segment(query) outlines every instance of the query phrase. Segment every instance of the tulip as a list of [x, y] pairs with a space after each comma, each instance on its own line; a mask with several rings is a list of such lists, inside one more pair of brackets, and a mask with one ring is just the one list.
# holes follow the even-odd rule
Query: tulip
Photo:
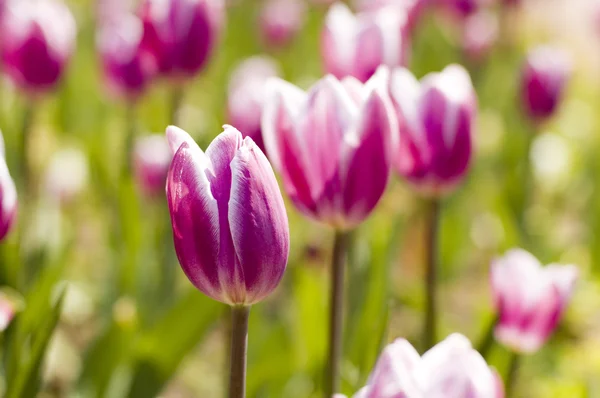
[[96, 8], [95, 12], [96, 16], [96, 20], [99, 25], [104, 26], [120, 19], [124, 13], [131, 13], [134, 9], [133, 5], [133, 0], [96, 0]]
[[492, 13], [488, 11], [480, 11], [467, 18], [464, 22], [464, 27], [462, 41], [463, 52], [473, 61], [480, 61], [488, 55], [490, 51], [497, 42], [499, 34], [499, 25], [497, 17]]
[[479, 353], [473, 349], [468, 339], [460, 334], [452, 334], [428, 351], [421, 357], [408, 341], [402, 339], [398, 339], [384, 349], [371, 374], [367, 385], [356, 394], [353, 398], [503, 398], [502, 384], [496, 374], [486, 363]]
[[133, 163], [135, 180], [141, 192], [148, 197], [154, 197], [164, 192], [168, 171], [173, 155], [167, 141], [163, 135], [152, 135], [137, 139], [135, 143], [133, 153]]
[[229, 122], [233, 125], [237, 126], [244, 136], [249, 136], [264, 152], [264, 146], [261, 129], [261, 118], [264, 99], [266, 82], [270, 78], [278, 75], [278, 68], [274, 61], [266, 57], [256, 56], [248, 59], [241, 63], [232, 74], [229, 85], [228, 102], [228, 107]]
[[87, 184], [89, 175], [88, 170], [88, 163], [85, 153], [78, 149], [72, 148], [66, 148], [58, 151], [52, 156], [45, 173], [44, 180], [44, 188], [49, 198], [58, 203], [67, 204], [76, 198], [84, 189]]
[[517, 353], [532, 353], [538, 351], [548, 339], [558, 324], [568, 303], [578, 276], [578, 271], [575, 266], [553, 264], [543, 267], [535, 257], [523, 249], [514, 249], [507, 252], [504, 256], [493, 261], [491, 268], [491, 284], [493, 293], [494, 303], [498, 313], [498, 321], [495, 328], [495, 336], [497, 340]]
[[407, 18], [406, 25], [406, 31], [412, 33], [427, 1], [428, 0], [355, 0], [356, 8], [361, 12], [369, 12], [376, 11], [384, 7], [391, 5], [393, 5], [400, 10], [394, 12], [405, 13]]
[[400, 128], [398, 132], [401, 145], [395, 161], [396, 170], [422, 193], [430, 197], [439, 197], [452, 191], [465, 177], [471, 157], [472, 126], [476, 113], [476, 97], [469, 75], [463, 67], [452, 64], [439, 73], [428, 74], [419, 83], [407, 69], [397, 68], [391, 73], [390, 88], [391, 97], [398, 115]]
[[142, 6], [141, 13], [144, 25], [143, 47], [152, 54], [159, 74], [175, 80], [183, 80], [195, 76], [206, 64], [209, 59], [221, 30], [224, 18], [224, 5], [222, 0], [145, 0]]
[[352, 76], [363, 82], [369, 79], [381, 64], [393, 67], [405, 64], [408, 47], [406, 40], [406, 13], [399, 8], [393, 5], [381, 8], [375, 11], [362, 13], [355, 15], [342, 3], [335, 3], [330, 9], [327, 15], [321, 39], [321, 53], [326, 71], [340, 79], [347, 76]]
[[305, 3], [301, 0], [268, 0], [263, 6], [259, 17], [261, 22], [259, 24], [263, 40], [267, 45], [275, 47], [281, 47], [291, 42], [296, 36], [301, 29], [305, 19], [306, 11]]
[[152, 71], [152, 61], [149, 54], [142, 50], [141, 46], [143, 34], [143, 26], [141, 20], [133, 15], [124, 13], [119, 16], [113, 16], [111, 22], [107, 22], [101, 29], [98, 40], [98, 45], [103, 65], [104, 71], [110, 90], [116, 94], [134, 100], [143, 93]]
[[460, 17], [466, 17], [475, 13], [478, 9], [480, 5], [480, 0], [441, 0], [445, 3], [444, 5], [453, 13]]
[[45, 92], [53, 89], [57, 84], [73, 51], [75, 45], [76, 29], [75, 20], [67, 7], [61, 2], [50, 0], [41, 0], [35, 3], [27, 1], [12, 1], [7, 4], [1, 27], [2, 41], [1, 50], [4, 70], [15, 84], [28, 93], [32, 94]]
[[18, 303], [16, 303], [14, 299], [10, 298], [6, 293], [0, 292], [0, 333], [7, 329], [15, 315], [18, 309]]
[[15, 184], [10, 175], [6, 162], [4, 150], [4, 141], [0, 133], [0, 144], [1, 149], [0, 160], [0, 240], [3, 240], [11, 230], [16, 220], [17, 208], [17, 193]]
[[545, 120], [554, 114], [562, 98], [566, 84], [570, 76], [571, 68], [571, 62], [568, 54], [558, 49], [546, 46], [541, 46], [532, 50], [528, 53], [524, 68], [522, 72], [521, 81], [521, 92], [523, 105], [527, 114], [533, 119], [537, 121]]

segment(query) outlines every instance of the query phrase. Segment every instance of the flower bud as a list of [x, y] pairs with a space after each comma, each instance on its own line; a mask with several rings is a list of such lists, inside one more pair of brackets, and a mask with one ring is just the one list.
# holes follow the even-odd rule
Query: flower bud
[[488, 11], [481, 11], [469, 16], [464, 22], [464, 27], [462, 41], [463, 50], [468, 57], [473, 61], [480, 61], [485, 58], [496, 43], [498, 39], [499, 29], [499, 24], [496, 15]]
[[350, 229], [358, 225], [372, 212], [386, 188], [393, 154], [397, 147], [397, 140], [392, 132], [397, 130], [395, 115], [385, 88], [388, 80], [388, 71], [383, 67], [365, 86], [352, 77], [341, 82], [330, 75], [317, 82], [307, 93], [284, 81], [274, 77], [269, 84], [262, 121], [263, 136], [269, 157], [282, 176], [284, 188], [297, 208], [307, 216], [341, 230]]
[[355, 0], [356, 8], [361, 12], [372, 12], [391, 5], [392, 5], [398, 8], [393, 12], [405, 13], [407, 18], [406, 23], [406, 31], [410, 35], [413, 31], [420, 17], [425, 5], [428, 0]]
[[272, 169], [266, 157], [250, 138], [243, 138], [240, 132], [229, 126], [215, 139], [204, 153], [186, 132], [171, 125], [167, 130], [167, 137], [172, 150], [176, 151], [168, 173], [166, 190], [172, 224], [176, 252], [183, 271], [197, 288], [211, 298], [232, 305], [250, 305], [262, 300], [277, 287], [286, 267], [289, 249], [289, 233], [287, 216], [283, 200]]
[[289, 43], [294, 39], [301, 29], [305, 19], [306, 11], [306, 4], [301, 0], [268, 0], [263, 6], [260, 15], [260, 27], [263, 40], [267, 45], [275, 47], [282, 47]]
[[495, 329], [495, 336], [498, 341], [517, 352], [524, 353], [533, 353], [540, 349], [547, 340], [556, 327], [570, 299], [578, 274], [577, 267], [570, 265], [551, 264], [545, 267], [532, 255], [523, 249], [514, 249], [509, 251], [502, 257], [495, 260], [491, 266], [491, 284], [495, 306], [498, 313], [498, 322]]
[[44, 187], [47, 194], [54, 202], [64, 204], [68, 203], [74, 199], [85, 187], [88, 181], [88, 163], [85, 153], [78, 149], [74, 148], [68, 148], [60, 150], [53, 154], [47, 167], [44, 180]]
[[476, 113], [476, 97], [469, 75], [463, 67], [456, 65], [450, 65], [441, 72], [428, 74], [419, 82], [407, 69], [397, 68], [392, 73], [390, 84], [390, 94], [397, 113], [400, 127], [397, 133], [400, 137], [400, 149], [395, 159], [396, 170], [426, 196], [440, 196], [453, 190], [466, 174], [471, 156], [472, 127]]
[[16, 220], [17, 208], [17, 193], [15, 184], [10, 175], [9, 172], [4, 155], [4, 142], [0, 133], [0, 139], [2, 151], [0, 158], [0, 240], [3, 240], [12, 228]]
[[168, 171], [173, 155], [166, 139], [163, 134], [156, 134], [137, 139], [134, 146], [133, 155], [134, 176], [137, 186], [144, 195], [148, 197], [154, 197], [164, 193], [167, 175]]

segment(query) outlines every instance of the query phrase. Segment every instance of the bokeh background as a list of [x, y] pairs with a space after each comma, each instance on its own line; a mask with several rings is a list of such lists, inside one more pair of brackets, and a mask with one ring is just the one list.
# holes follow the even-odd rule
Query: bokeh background
[[[131, 115], [124, 102], [108, 95], [97, 50], [96, 5], [93, 0], [68, 0], [78, 25], [77, 48], [58, 90], [38, 100], [29, 139], [33, 186], [28, 196], [19, 195], [19, 225], [0, 246], [2, 289], [23, 306], [3, 336], [4, 380], [12, 378], [25, 386], [22, 397], [222, 397], [226, 371], [226, 308], [194, 290], [176, 264], [165, 197], [145, 198], [132, 180], [120, 180], [126, 133], [133, 119], [138, 136], [163, 132], [170, 121], [170, 88], [165, 82], [152, 85]], [[600, 397], [600, 114], [600, 4], [585, 0], [531, 0], [502, 18], [501, 37], [485, 58], [475, 60], [463, 52], [462, 22], [432, 4], [416, 24], [409, 66], [417, 77], [458, 62], [469, 68], [479, 99], [475, 157], [467, 181], [443, 203], [440, 241], [442, 337], [460, 331], [477, 344], [493, 316], [488, 280], [489, 261], [511, 247], [524, 247], [545, 262], [576, 263], [582, 276], [560, 328], [540, 352], [521, 361], [515, 397]], [[419, 343], [423, 303], [424, 203], [396, 176], [374, 215], [353, 234], [349, 261], [343, 378], [344, 392], [352, 393], [364, 384], [382, 346], [397, 336]], [[328, 272], [332, 231], [306, 220], [290, 205], [291, 252], [288, 271], [275, 294], [252, 309], [249, 337], [248, 397], [318, 397], [326, 352]], [[277, 61], [285, 79], [305, 88], [322, 76], [319, 39], [327, 6], [307, 2], [299, 33], [286, 45], [273, 48], [262, 39], [259, 18], [263, 0], [237, 0], [228, 5], [226, 29], [207, 70], [187, 85], [178, 123], [205, 148], [226, 121], [227, 89], [231, 73], [240, 62], [251, 55], [267, 54]], [[527, 49], [548, 42], [565, 48], [573, 58], [573, 75], [558, 113], [548, 122], [536, 127], [524, 116], [519, 96], [519, 76]], [[18, 170], [18, 147], [28, 101], [4, 78], [0, 92], [0, 123], [6, 143], [6, 157], [10, 170]], [[488, 361], [502, 373], [507, 365], [508, 352], [496, 345]], [[74, 192], [67, 200], [57, 198], [54, 187], [66, 187]], [[66, 288], [61, 310], [55, 302]]]

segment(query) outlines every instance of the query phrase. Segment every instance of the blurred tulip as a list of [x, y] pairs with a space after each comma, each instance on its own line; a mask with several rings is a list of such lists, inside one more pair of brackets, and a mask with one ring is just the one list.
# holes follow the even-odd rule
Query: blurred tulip
[[475, 13], [479, 8], [481, 0], [437, 0], [451, 12], [456, 15], [462, 18], [466, 17]]
[[113, 22], [120, 20], [122, 15], [132, 13], [134, 10], [133, 0], [96, 0], [96, 21], [99, 26], [104, 26]]
[[340, 82], [332, 76], [327, 76], [318, 82], [306, 93], [285, 81], [275, 78], [270, 82], [262, 120], [263, 137], [269, 156], [275, 167], [282, 175], [285, 190], [299, 210], [308, 216], [330, 225], [339, 230], [351, 229], [361, 223], [372, 211], [381, 197], [387, 184], [393, 154], [397, 147], [395, 133], [397, 124], [393, 109], [385, 89], [389, 74], [386, 68], [382, 68], [364, 86], [354, 78], [349, 77]]
[[543, 120], [548, 118], [554, 114], [562, 98], [565, 87], [571, 73], [571, 61], [568, 54], [559, 49], [546, 46], [540, 46], [530, 51], [527, 56], [521, 79], [521, 92], [524, 109], [530, 117], [537, 120]]
[[482, 10], [468, 17], [464, 22], [462, 42], [463, 50], [468, 57], [475, 62], [480, 61], [485, 58], [496, 43], [499, 35], [499, 24], [496, 16], [493, 12]]
[[0, 332], [4, 331], [9, 326], [17, 311], [17, 305], [13, 299], [12, 299], [4, 293], [0, 291]]
[[132, 14], [123, 13], [119, 17], [113, 16], [111, 21], [102, 26], [98, 39], [98, 45], [106, 78], [111, 91], [118, 95], [126, 97], [132, 100], [137, 98], [143, 91], [152, 72], [152, 61], [149, 54], [142, 50], [143, 25], [141, 20]]
[[73, 200], [85, 187], [88, 181], [88, 167], [86, 155], [81, 150], [73, 148], [62, 149], [53, 154], [47, 167], [45, 174], [44, 185], [47, 195], [56, 202], [66, 204]]
[[1, 50], [4, 70], [17, 86], [31, 94], [44, 92], [52, 89], [56, 86], [75, 47], [76, 29], [75, 20], [66, 5], [61, 2], [50, 0], [41, 0], [36, 2], [22, 1], [9, 1], [2, 22], [1, 32], [2, 40]]
[[134, 177], [138, 187], [143, 194], [148, 197], [154, 197], [164, 193], [167, 175], [168, 171], [173, 155], [166, 139], [162, 134], [157, 134], [139, 138], [135, 143], [133, 154]]
[[213, 50], [221, 30], [224, 20], [224, 4], [222, 0], [145, 0], [141, 7], [144, 26], [143, 48], [152, 54], [159, 74], [177, 80], [193, 77], [205, 66]]
[[372, 12], [391, 5], [395, 6], [398, 10], [393, 12], [405, 13], [407, 18], [406, 23], [406, 31], [412, 33], [425, 5], [428, 0], [355, 0], [356, 8], [361, 12]]
[[11, 229], [16, 220], [17, 208], [17, 193], [15, 184], [11, 177], [6, 163], [4, 151], [4, 141], [0, 133], [0, 140], [2, 152], [0, 158], [0, 240], [3, 240]]
[[305, 19], [306, 11], [306, 4], [301, 0], [268, 0], [263, 6], [260, 15], [260, 22], [259, 24], [264, 42], [269, 46], [278, 47], [283, 46], [291, 42], [301, 29]]
[[415, 349], [405, 339], [399, 339], [386, 347], [377, 362], [369, 378], [368, 385], [353, 396], [355, 398], [500, 398], [504, 396], [502, 384], [493, 370], [489, 368], [485, 361], [477, 351], [473, 349], [468, 339], [460, 334], [452, 334], [420, 357]]
[[533, 353], [540, 349], [547, 340], [556, 327], [570, 299], [578, 273], [577, 267], [570, 265], [551, 264], [545, 267], [531, 254], [521, 249], [514, 249], [507, 252], [504, 256], [493, 261], [491, 268], [491, 285], [495, 304], [498, 314], [498, 322], [495, 329], [495, 336], [498, 341], [518, 353]]
[[241, 63], [232, 74], [229, 86], [228, 101], [228, 108], [229, 122], [240, 130], [244, 136], [250, 136], [264, 153], [264, 147], [261, 129], [261, 119], [265, 90], [266, 81], [271, 77], [277, 76], [279, 73], [278, 67], [271, 58], [257, 56], [248, 59]]
[[471, 157], [472, 128], [476, 114], [476, 95], [467, 71], [459, 65], [450, 65], [441, 72], [428, 74], [419, 82], [407, 69], [399, 68], [392, 71], [390, 82], [390, 92], [399, 120], [400, 149], [395, 159], [395, 166], [398, 172], [417, 188], [422, 193], [428, 196], [438, 197], [452, 191], [465, 177]]
[[321, 53], [326, 71], [339, 79], [348, 76], [352, 76], [363, 82], [369, 79], [380, 65], [397, 66], [405, 64], [408, 49], [406, 38], [406, 13], [392, 5], [378, 9], [372, 12], [361, 13], [354, 15], [344, 3], [335, 3], [328, 12], [321, 38]]
[[172, 151], [176, 151], [167, 177], [167, 196], [173, 229], [175, 248], [183, 270], [193, 284], [201, 291], [213, 299], [232, 305], [249, 305], [262, 300], [277, 287], [286, 267], [289, 248], [289, 233], [287, 216], [282, 197], [270, 164], [262, 152], [249, 137], [243, 138], [240, 132], [229, 126], [215, 139], [204, 153], [185, 131], [172, 126], [167, 129], [167, 137]]

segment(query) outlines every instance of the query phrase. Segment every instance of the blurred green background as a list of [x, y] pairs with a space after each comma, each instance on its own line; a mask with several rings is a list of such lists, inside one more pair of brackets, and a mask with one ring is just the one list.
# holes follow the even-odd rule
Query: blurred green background
[[[180, 271], [173, 251], [166, 199], [143, 199], [131, 181], [119, 179], [128, 124], [124, 104], [106, 95], [95, 44], [96, 36], [93, 0], [68, 1], [79, 25], [77, 49], [58, 93], [38, 102], [30, 141], [34, 186], [28, 198], [19, 191], [19, 227], [1, 245], [1, 284], [23, 298], [24, 308], [2, 337], [6, 397], [222, 397], [226, 370], [225, 307], [195, 291]], [[600, 183], [600, 115], [600, 39], [586, 1], [542, 0], [526, 3], [519, 12], [509, 16], [512, 39], [499, 44], [483, 62], [473, 63], [461, 52], [460, 25], [438, 12], [426, 12], [416, 27], [410, 67], [418, 77], [454, 62], [465, 64], [472, 74], [480, 105], [474, 162], [466, 183], [443, 203], [441, 248], [441, 338], [453, 332], [464, 333], [476, 345], [493, 315], [488, 284], [489, 259], [514, 246], [524, 247], [545, 262], [577, 263], [582, 276], [562, 324], [545, 348], [522, 361], [515, 397], [600, 397]], [[375, 214], [353, 235], [349, 263], [343, 376], [344, 393], [353, 393], [364, 383], [382, 346], [396, 337], [406, 337], [418, 347], [422, 315], [423, 204], [402, 181], [395, 177]], [[319, 397], [326, 346], [327, 282], [332, 232], [301, 217], [290, 204], [291, 251], [289, 267], [280, 288], [268, 300], [252, 308], [249, 335], [248, 397]], [[285, 79], [305, 88], [322, 75], [319, 51], [319, 35], [326, 7], [310, 5], [302, 31], [289, 46], [275, 50], [263, 46], [256, 21], [262, 3], [256, 0], [239, 0], [229, 7], [226, 32], [208, 69], [187, 88], [179, 124], [205, 148], [226, 121], [225, 108], [229, 75], [242, 59], [265, 52], [279, 61]], [[518, 94], [519, 73], [525, 51], [537, 43], [560, 43], [573, 54], [575, 69], [566, 97], [555, 118], [536, 128], [522, 115]], [[55, 203], [45, 194], [46, 170], [54, 154], [65, 147], [85, 152], [89, 178], [82, 192], [66, 204]], [[9, 168], [15, 171], [25, 103], [6, 80], [0, 92], [0, 125], [5, 137]], [[169, 122], [169, 87], [157, 82], [136, 107], [136, 129], [139, 135], [163, 131]], [[508, 354], [502, 347], [495, 347], [489, 361], [504, 373]], [[68, 180], [77, 178], [78, 167], [65, 167], [59, 175]]]

